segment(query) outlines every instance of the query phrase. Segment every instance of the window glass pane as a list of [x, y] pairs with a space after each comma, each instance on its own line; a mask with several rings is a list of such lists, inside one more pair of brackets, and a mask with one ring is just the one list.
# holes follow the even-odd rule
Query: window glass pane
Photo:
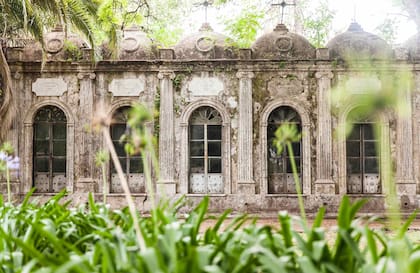
[[35, 126], [35, 139], [45, 140], [49, 139], [49, 125], [46, 123], [37, 123]]
[[52, 164], [53, 172], [56, 173], [65, 173], [66, 171], [66, 159], [64, 158], [54, 158]]
[[367, 140], [374, 140], [373, 125], [374, 124], [363, 124], [364, 134], [364, 139]]
[[222, 138], [221, 131], [221, 126], [219, 125], [208, 125], [207, 128], [207, 138], [210, 140], [221, 140]]
[[360, 159], [358, 158], [348, 158], [347, 161], [347, 174], [360, 174], [361, 172]]
[[[293, 173], [292, 166], [290, 160], [290, 159], [288, 156], [286, 159], [285, 157], [285, 162], [287, 167], [286, 171], [288, 172], [286, 173]], [[295, 161], [297, 172], [300, 173], [300, 160], [299, 158], [295, 158]]]
[[353, 124], [352, 130], [348, 136], [347, 139], [350, 140], [360, 140], [360, 125], [358, 124]]
[[190, 139], [195, 140], [200, 140], [204, 139], [204, 125], [190, 125]]
[[209, 167], [208, 173], [221, 173], [221, 159], [219, 158], [210, 158], [209, 160], [208, 169]]
[[284, 173], [283, 158], [269, 158], [268, 165], [268, 169], [269, 173]]
[[47, 107], [42, 107], [44, 108], [39, 109], [35, 117], [35, 121], [48, 121], [49, 119], [50, 114], [50, 110], [48, 109], [48, 105]]
[[[292, 143], [292, 147], [294, 156], [300, 156], [301, 152], [300, 149], [301, 147], [300, 142], [294, 142], [296, 143]], [[285, 149], [288, 147], [284, 147]], [[287, 153], [288, 155], [288, 152]]]
[[53, 124], [53, 138], [56, 139], [66, 139], [66, 124]]
[[191, 158], [190, 161], [190, 173], [204, 173], [204, 159], [202, 158]]
[[193, 156], [204, 156], [204, 142], [202, 141], [191, 141], [190, 144], [190, 155]]
[[49, 153], [49, 141], [42, 141], [39, 140], [35, 141], [35, 154], [38, 155], [48, 155]]
[[130, 173], [143, 173], [143, 168], [142, 159], [141, 157], [137, 157], [135, 158], [130, 158]]
[[117, 154], [119, 156], [124, 156], [126, 155], [124, 147], [124, 144], [119, 142], [120, 141], [113, 141], [114, 146]]
[[377, 156], [376, 151], [376, 143], [374, 141], [370, 141], [368, 142], [364, 142], [364, 150], [365, 148], [364, 152], [365, 156]]
[[66, 154], [66, 142], [64, 141], [54, 141], [53, 144], [53, 155], [56, 156], [65, 156]]
[[115, 124], [111, 125], [111, 138], [114, 140], [119, 140], [124, 133], [125, 133], [126, 129], [126, 125], [124, 124]]
[[126, 173], [127, 171], [127, 158], [125, 157], [119, 157], [119, 161], [121, 165], [123, 172]]
[[365, 173], [378, 173], [378, 165], [377, 158], [366, 158], [365, 161]]
[[358, 141], [347, 141], [346, 144], [346, 153], [347, 157], [359, 157], [360, 155], [360, 142]]
[[276, 158], [280, 157], [285, 154], [285, 149], [283, 149], [282, 154], [278, 154], [277, 152], [277, 148], [272, 144], [270, 145], [268, 145], [268, 157], [271, 158]]
[[208, 155], [211, 156], [221, 156], [221, 142], [217, 141], [218, 142], [208, 142]]
[[35, 160], [35, 166], [36, 164], [35, 171], [40, 172], [48, 172], [49, 170], [48, 158], [43, 158], [37, 157]]

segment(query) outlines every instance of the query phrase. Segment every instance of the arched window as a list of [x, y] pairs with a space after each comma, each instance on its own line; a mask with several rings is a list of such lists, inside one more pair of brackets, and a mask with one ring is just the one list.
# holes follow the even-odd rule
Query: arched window
[[39, 109], [35, 116], [33, 126], [34, 126], [33, 149], [33, 178], [34, 176], [33, 186], [37, 188], [37, 192], [58, 192], [65, 188], [66, 188], [66, 151], [67, 145], [66, 140], [67, 136], [67, 132], [66, 128], [67, 122], [66, 116], [62, 110], [55, 106], [46, 106]]
[[212, 107], [202, 106], [195, 110], [190, 117], [189, 126], [189, 185], [189, 193], [224, 193], [224, 186], [222, 172], [222, 119], [219, 112]]
[[353, 194], [372, 193], [381, 193], [379, 170], [379, 155], [377, 150], [379, 143], [374, 135], [374, 129], [375, 123], [369, 122], [358, 122], [353, 124], [351, 133], [347, 136], [346, 143], [346, 155], [347, 177], [347, 193]]
[[[127, 126], [129, 106], [125, 106], [119, 108], [114, 112], [110, 129], [111, 138], [117, 153], [121, 165], [126, 177], [131, 192], [138, 193], [144, 193], [145, 191], [143, 168], [142, 158], [140, 154], [131, 155], [127, 154], [124, 147], [125, 143], [121, 141], [121, 137], [125, 134], [129, 133]], [[123, 191], [120, 180], [118, 176], [114, 165], [111, 160], [110, 169], [110, 179], [111, 183], [110, 192], [115, 193], [122, 193]]]
[[[287, 124], [295, 124], [300, 132], [302, 132], [301, 119], [298, 113], [292, 108], [288, 106], [281, 106], [272, 111], [268, 118], [267, 135], [267, 153], [268, 175], [268, 194], [279, 194], [296, 193], [296, 192], [292, 169], [290, 162], [290, 156], [287, 150], [285, 146], [282, 153], [278, 154], [277, 150], [273, 143], [275, 136], [275, 132], [280, 125]], [[297, 170], [302, 187], [301, 171], [302, 153], [301, 149], [302, 145], [301, 141], [292, 144]]]

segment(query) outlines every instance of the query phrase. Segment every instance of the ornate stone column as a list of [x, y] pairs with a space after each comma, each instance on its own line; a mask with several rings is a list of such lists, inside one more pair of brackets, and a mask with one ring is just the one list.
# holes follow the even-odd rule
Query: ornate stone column
[[252, 89], [252, 78], [254, 77], [254, 73], [249, 71], [240, 71], [236, 74], [239, 79], [239, 100], [238, 145], [238, 179], [237, 184], [238, 193], [247, 194], [255, 194], [255, 183], [253, 179], [253, 112]]
[[175, 142], [174, 119], [174, 93], [172, 79], [174, 79], [175, 75], [173, 71], [161, 71], [157, 74], [160, 81], [160, 110], [159, 123], [160, 127], [159, 138], [159, 159], [160, 177], [158, 181], [158, 192], [162, 191], [169, 196], [176, 194], [176, 185], [174, 177], [175, 175], [174, 156]]
[[333, 78], [333, 74], [329, 71], [318, 71], [315, 75], [318, 81], [318, 114], [316, 151], [316, 162], [317, 166], [316, 168], [317, 178], [315, 182], [315, 194], [335, 194], [335, 184], [332, 178], [332, 143], [331, 108], [330, 94], [331, 86], [331, 79]]
[[399, 95], [404, 106], [404, 113], [398, 115], [397, 122], [397, 131], [396, 168], [397, 194], [412, 195], [416, 194], [416, 183], [414, 178], [413, 163], [413, 137], [412, 106], [412, 102], [410, 86], [408, 84], [399, 90]]
[[79, 156], [77, 172], [77, 178], [75, 188], [75, 192], [95, 192], [95, 181], [93, 177], [94, 169], [95, 153], [93, 147], [93, 137], [92, 130], [89, 129], [92, 123], [94, 98], [95, 91], [93, 82], [97, 74], [88, 72], [86, 73], [78, 73], [77, 77], [79, 80], [80, 91], [79, 89], [79, 99], [80, 105], [78, 109], [78, 114], [79, 124], [76, 129], [78, 132], [75, 137], [78, 144], [76, 147], [77, 151], [75, 156]]

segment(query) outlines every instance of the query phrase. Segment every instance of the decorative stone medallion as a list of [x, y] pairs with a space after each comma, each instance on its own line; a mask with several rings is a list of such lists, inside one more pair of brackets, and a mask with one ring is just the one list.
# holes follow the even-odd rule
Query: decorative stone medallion
[[136, 78], [134, 79], [113, 79], [109, 86], [109, 91], [115, 96], [139, 96], [141, 92], [143, 92], [145, 88], [145, 80], [141, 78]]
[[38, 78], [32, 85], [32, 91], [38, 96], [62, 96], [65, 91], [67, 91], [67, 84], [63, 79], [59, 78]]
[[275, 42], [276, 47], [282, 52], [286, 52], [291, 50], [293, 46], [293, 42], [291, 38], [287, 36], [280, 36]]
[[64, 44], [63, 40], [57, 38], [53, 38], [53, 39], [48, 40], [46, 44], [46, 49], [48, 53], [56, 53], [63, 49], [64, 45]]
[[197, 39], [196, 44], [195, 46], [198, 51], [203, 52], [207, 52], [213, 49], [215, 45], [215, 41], [211, 37], [205, 36], [204, 36]]
[[121, 47], [127, 52], [132, 52], [137, 51], [140, 45], [139, 41], [134, 37], [126, 37], [121, 43]]

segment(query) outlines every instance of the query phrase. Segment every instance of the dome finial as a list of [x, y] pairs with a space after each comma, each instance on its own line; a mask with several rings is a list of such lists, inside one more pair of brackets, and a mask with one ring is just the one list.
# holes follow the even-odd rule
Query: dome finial
[[291, 4], [286, 2], [285, 0], [280, 1], [282, 2], [276, 3], [271, 4], [271, 6], [276, 7], [276, 6], [280, 7], [279, 12], [280, 21], [278, 22], [281, 24], [283, 24], [284, 14], [284, 9], [288, 6], [294, 6], [296, 5], [294, 1]]
[[213, 0], [204, 0], [203, 2], [199, 2], [192, 5], [199, 7], [199, 6], [203, 6], [204, 8], [204, 15], [205, 17], [204, 24], [208, 23], [208, 7], [212, 5], [213, 4]]

